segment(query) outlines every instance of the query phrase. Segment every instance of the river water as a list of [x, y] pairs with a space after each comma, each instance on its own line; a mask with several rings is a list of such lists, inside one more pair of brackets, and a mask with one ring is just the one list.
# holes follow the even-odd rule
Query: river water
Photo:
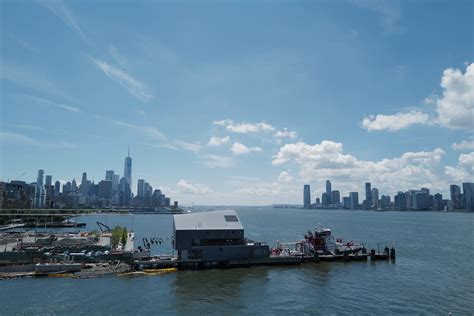
[[[380, 242], [394, 243], [397, 251], [397, 262], [310, 263], [295, 267], [256, 267], [221, 270], [185, 271], [156, 276], [129, 277], [111, 277], [95, 279], [32, 278], [0, 281], [0, 315], [55, 314], [212, 314], [221, 315], [244, 314], [364, 314], [368, 315], [405, 314], [474, 315], [474, 214], [462, 213], [346, 211], [336, 210], [274, 209], [270, 207], [236, 207], [247, 237], [274, 245], [278, 241], [295, 241], [301, 239], [304, 233], [319, 224], [332, 229], [336, 237], [364, 242], [369, 250]], [[94, 229], [96, 220], [111, 226], [121, 224], [136, 232], [136, 247], [144, 237], [162, 238], [162, 245], [153, 245], [153, 253], [171, 253], [170, 236], [172, 232], [172, 215], [98, 215], [79, 218], [88, 223], [88, 229]]]

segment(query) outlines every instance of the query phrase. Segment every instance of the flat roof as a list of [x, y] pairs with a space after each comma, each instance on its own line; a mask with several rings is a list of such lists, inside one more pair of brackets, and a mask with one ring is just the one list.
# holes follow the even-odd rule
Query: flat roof
[[235, 210], [224, 210], [220, 211], [202, 212], [174, 215], [174, 224], [175, 230], [242, 230], [244, 229], [237, 214]]

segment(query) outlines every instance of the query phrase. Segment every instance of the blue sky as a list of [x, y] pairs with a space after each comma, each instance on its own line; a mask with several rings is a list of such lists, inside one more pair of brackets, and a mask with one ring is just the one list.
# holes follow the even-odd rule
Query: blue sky
[[107, 168], [123, 174], [123, 162], [129, 143], [133, 160], [134, 192], [137, 179], [142, 178], [184, 203], [215, 204], [242, 204], [301, 203], [303, 183], [311, 183], [314, 196], [321, 196], [326, 178], [344, 195], [353, 190], [363, 193], [363, 183], [370, 180], [384, 195], [425, 186], [446, 194], [450, 183], [474, 180], [474, 128], [473, 1], [228, 1], [162, 1], [117, 2], [81, 1], [2, 1], [1, 6], [1, 179], [14, 179], [24, 172], [22, 180], [34, 181], [38, 169], [42, 168], [56, 180], [80, 179], [83, 170], [96, 182], [104, 178]]

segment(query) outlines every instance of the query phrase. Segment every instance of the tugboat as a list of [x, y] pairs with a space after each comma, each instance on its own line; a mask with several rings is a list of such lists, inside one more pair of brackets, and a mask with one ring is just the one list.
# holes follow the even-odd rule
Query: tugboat
[[330, 229], [326, 228], [317, 228], [313, 231], [315, 232], [309, 231], [304, 235], [304, 239], [296, 242], [282, 243], [278, 242], [277, 247], [271, 250], [271, 256], [288, 256], [301, 257], [304, 261], [312, 260], [317, 261], [321, 260], [326, 261], [345, 260], [349, 261], [358, 260], [367, 260], [367, 251], [364, 245], [360, 243], [352, 241], [347, 242], [339, 238], [334, 238]]

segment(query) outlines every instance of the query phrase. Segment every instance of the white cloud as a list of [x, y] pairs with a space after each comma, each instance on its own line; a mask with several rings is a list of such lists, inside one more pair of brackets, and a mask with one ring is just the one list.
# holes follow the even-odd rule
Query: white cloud
[[282, 171], [279, 176], [278, 178], [278, 182], [283, 183], [290, 183], [294, 180], [292, 176], [286, 171]]
[[76, 148], [76, 145], [72, 143], [64, 141], [47, 142], [40, 140], [35, 139], [29, 136], [17, 133], [4, 132], [0, 132], [0, 142], [4, 143], [8, 143], [18, 145], [26, 145], [43, 147], [56, 148], [60, 148], [71, 149]]
[[2, 142], [6, 142], [22, 144], [35, 144], [35, 140], [25, 135], [17, 133], [1, 132], [0, 133], [0, 141]]
[[474, 148], [474, 140], [466, 141], [467, 140], [463, 140], [459, 143], [454, 143], [452, 144], [452, 148], [455, 150], [473, 150]]
[[139, 100], [146, 103], [154, 98], [154, 96], [148, 92], [148, 90], [145, 84], [139, 81], [123, 70], [117, 67], [115, 67], [103, 61], [91, 58], [95, 65], [100, 69], [111, 79], [117, 82], [127, 90], [128, 92]]
[[179, 147], [185, 150], [187, 150], [195, 152], [199, 151], [202, 147], [199, 143], [191, 143], [183, 141], [178, 139], [179, 140], [176, 140], [172, 143]]
[[181, 178], [177, 184], [177, 189], [179, 193], [186, 194], [207, 194], [213, 192], [206, 185], [195, 183], [197, 184], [193, 184]]
[[282, 129], [284, 130], [278, 131], [274, 134], [274, 137], [282, 139], [281, 138], [295, 139], [297, 138], [297, 134], [296, 131], [290, 131], [286, 128]]
[[235, 161], [231, 158], [223, 156], [211, 154], [210, 154], [203, 157], [202, 156], [201, 163], [205, 166], [211, 168], [228, 168], [233, 166]]
[[68, 98], [61, 90], [59, 90], [53, 82], [51, 82], [45, 74], [24, 66], [19, 66], [15, 64], [2, 60], [2, 68], [0, 72], [0, 79], [8, 81], [16, 85], [35, 91], [52, 95], [59, 96], [63, 98]]
[[347, 192], [354, 190], [360, 192], [364, 182], [369, 181], [382, 192], [394, 195], [398, 191], [426, 187], [443, 192], [454, 181], [467, 181], [473, 178], [474, 174], [473, 166], [474, 154], [468, 154], [460, 155], [458, 164], [454, 166], [443, 166], [442, 161], [445, 153], [442, 149], [437, 148], [431, 151], [407, 152], [398, 157], [383, 159], [379, 161], [358, 160], [355, 156], [344, 153], [342, 144], [326, 140], [319, 144], [311, 145], [301, 142], [293, 144], [287, 144], [281, 148], [271, 163], [276, 166], [292, 162], [297, 164], [300, 169], [299, 176], [302, 181], [316, 183], [318, 188], [323, 188], [325, 179], [331, 179], [340, 190]]
[[248, 123], [244, 122], [240, 123], [236, 123], [229, 119], [214, 121], [213, 124], [215, 125], [224, 126], [228, 131], [238, 133], [254, 133], [272, 131], [274, 130], [274, 127], [269, 124], [264, 122], [256, 123]]
[[375, 116], [371, 115], [363, 119], [362, 126], [369, 131], [376, 130], [385, 130], [396, 131], [417, 124], [425, 125], [436, 124], [448, 128], [474, 130], [474, 62], [466, 67], [466, 71], [463, 75], [462, 70], [449, 68], [444, 71], [441, 81], [441, 86], [443, 89], [443, 96], [440, 98], [433, 96], [425, 98], [424, 103], [429, 104], [436, 105], [436, 116], [432, 118], [426, 113], [416, 110], [406, 113], [397, 113], [394, 115], [386, 115], [380, 114]]
[[[121, 126], [129, 128], [137, 131], [154, 139], [162, 141], [166, 141], [167, 139], [165, 135], [158, 129], [154, 127], [150, 126], [144, 126], [136, 125], [122, 121], [110, 119], [105, 119], [119, 126]], [[97, 116], [98, 118], [102, 118], [103, 117]]]
[[34, 100], [37, 102], [60, 108], [65, 110], [78, 113], [81, 112], [79, 108], [73, 106], [67, 105], [60, 103], [55, 102], [41, 98], [35, 96], [29, 95], [25, 95], [25, 96]]
[[88, 40], [72, 12], [67, 8], [63, 1], [59, 0], [52, 1], [44, 0], [37, 1], [43, 6], [51, 11], [55, 15], [60, 18], [63, 22], [78, 34], [79, 34], [84, 41], [88, 44]]
[[221, 138], [213, 136], [209, 139], [208, 146], [220, 146], [228, 142], [230, 138], [228, 136], [226, 137]]
[[342, 144], [326, 140], [324, 140], [319, 144], [311, 145], [301, 142], [291, 144], [287, 144], [280, 148], [278, 153], [272, 162], [273, 165], [280, 165], [294, 159], [299, 163], [304, 163], [308, 161], [317, 162], [324, 165], [328, 165], [329, 161], [332, 164], [343, 164], [348, 165], [352, 163], [354, 159], [351, 155], [342, 155]]
[[118, 50], [115, 46], [111, 45], [109, 47], [109, 53], [113, 58], [117, 64], [121, 66], [123, 68], [126, 66], [127, 62], [127, 61], [123, 56], [119, 54]]
[[8, 127], [12, 128], [30, 130], [43, 130], [43, 128], [38, 126], [25, 124], [14, 124], [4, 123], [0, 123], [0, 126]]
[[470, 152], [472, 153], [465, 154], [461, 154], [458, 159], [459, 165], [464, 168], [474, 173], [474, 152]]
[[231, 150], [235, 155], [240, 155], [249, 153], [254, 152], [260, 152], [263, 150], [259, 147], [248, 147], [240, 143], [236, 142], [232, 145]]
[[428, 114], [417, 111], [409, 111], [411, 112], [403, 113], [400, 112], [393, 115], [386, 115], [380, 114], [375, 116], [373, 115], [364, 118], [362, 122], [362, 126], [369, 131], [376, 130], [383, 130], [396, 131], [416, 124], [425, 125], [430, 123], [430, 118]]
[[445, 127], [452, 128], [468, 129], [470, 130], [474, 129], [474, 63], [471, 63], [467, 68], [464, 75], [461, 70], [449, 68], [444, 71], [440, 86], [444, 89], [442, 98], [438, 99], [436, 103], [436, 110], [438, 114], [438, 120], [441, 125]]

